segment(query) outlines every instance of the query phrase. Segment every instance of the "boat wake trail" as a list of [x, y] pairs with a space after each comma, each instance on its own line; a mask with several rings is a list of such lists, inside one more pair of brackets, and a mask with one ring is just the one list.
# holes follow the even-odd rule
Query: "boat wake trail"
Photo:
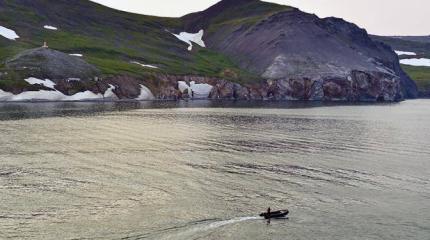
[[212, 231], [222, 227], [243, 222], [257, 220], [261, 220], [264, 218], [252, 216], [254, 217], [240, 217], [227, 220], [217, 220], [209, 222], [210, 221], [203, 221], [198, 224], [195, 225], [180, 232], [171, 233], [167, 235], [160, 237], [160, 239], [190, 239], [190, 237], [195, 237], [201, 235], [207, 234], [210, 231]]
[[228, 220], [219, 221], [208, 224], [210, 225], [204, 226], [199, 227], [201, 228], [197, 228], [194, 230], [201, 231], [205, 231], [214, 229], [228, 225], [246, 221], [256, 220], [260, 220], [263, 218], [259, 217], [238, 217], [240, 218], [236, 218]]

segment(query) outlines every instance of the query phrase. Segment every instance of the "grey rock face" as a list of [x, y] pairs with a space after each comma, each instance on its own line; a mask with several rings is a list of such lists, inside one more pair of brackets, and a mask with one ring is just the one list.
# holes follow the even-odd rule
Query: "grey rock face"
[[34, 77], [47, 78], [53, 80], [64, 80], [70, 78], [79, 79], [83, 81], [92, 79], [100, 74], [99, 70], [94, 66], [89, 64], [79, 57], [73, 56], [54, 50], [47, 48], [37, 48], [24, 51], [6, 62], [6, 67], [15, 71], [22, 71]]
[[359, 71], [354, 71], [344, 78], [340, 77], [332, 78], [311, 79], [307, 78], [288, 78], [273, 80], [265, 80], [258, 83], [241, 85], [221, 79], [205, 77], [189, 76], [179, 76], [165, 75], [157, 76], [158, 81], [163, 83], [161, 87], [153, 89], [159, 99], [181, 99], [190, 97], [178, 91], [178, 81], [182, 81], [189, 82], [193, 81], [200, 84], [211, 84], [213, 88], [209, 96], [210, 99], [245, 100], [298, 100], [321, 101], [369, 101], [373, 102], [380, 101], [398, 101], [402, 99], [400, 92], [400, 78], [387, 74], [383, 74], [376, 72], [371, 74]]
[[[351, 72], [362, 72], [372, 76], [373, 81], [380, 81], [379, 85], [385, 85], [386, 79], [397, 79], [400, 83], [399, 91], [388, 98], [402, 97], [407, 98], [417, 97], [417, 88], [415, 84], [403, 71], [400, 67], [398, 58], [392, 49], [385, 44], [373, 41], [364, 29], [338, 18], [329, 18], [321, 19], [316, 16], [302, 12], [297, 9], [290, 9], [273, 14], [251, 25], [247, 24], [223, 24], [215, 31], [209, 32], [205, 39], [208, 46], [229, 56], [242, 67], [267, 80], [273, 80], [282, 81], [289, 96], [297, 99], [296, 95], [306, 99], [315, 99], [328, 98], [327, 94], [323, 95], [323, 81], [330, 95], [341, 91], [336, 89], [350, 86]], [[193, 23], [190, 17], [186, 18], [189, 22], [187, 26], [191, 29], [198, 27], [211, 28], [211, 18], [215, 18], [224, 10], [218, 9], [219, 14], [212, 8], [192, 16], [197, 19], [204, 19], [208, 24], [204, 26], [200, 23]], [[216, 6], [228, 8], [235, 2], [231, 0], [225, 0]], [[309, 88], [319, 93], [303, 97], [303, 92]], [[352, 96], [342, 96], [341, 98], [354, 99], [367, 98], [367, 95], [359, 97]], [[354, 91], [343, 89], [342, 92], [354, 93]], [[367, 94], [362, 88], [358, 94]], [[249, 0], [244, 2], [255, 2], [255, 0]], [[374, 91], [369, 89], [368, 93]]]

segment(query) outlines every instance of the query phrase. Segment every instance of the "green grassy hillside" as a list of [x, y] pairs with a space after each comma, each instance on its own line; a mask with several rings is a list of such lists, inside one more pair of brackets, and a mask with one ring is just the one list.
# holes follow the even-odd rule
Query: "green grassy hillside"
[[[394, 37], [376, 36], [372, 36], [373, 39], [379, 41], [383, 42], [391, 46], [394, 50], [407, 51], [414, 52], [421, 56], [422, 57], [430, 58], [430, 42], [416, 41], [412, 39], [414, 38], [408, 38], [402, 39]], [[403, 57], [408, 57], [406, 56], [400, 56]]]
[[417, 83], [419, 91], [424, 92], [425, 92], [430, 90], [430, 67], [418, 67], [414, 66], [402, 65], [402, 67], [409, 76]]
[[[168, 18], [140, 15], [115, 10], [92, 2], [88, 0], [1, 0], [0, 5], [0, 25], [13, 30], [21, 37], [15, 41], [0, 37], [0, 73], [9, 72], [2, 75], [3, 84], [12, 84], [15, 75], [23, 82], [22, 76], [6, 68], [5, 62], [12, 57], [25, 50], [40, 47], [46, 41], [51, 49], [71, 54], [83, 54], [84, 59], [98, 68], [104, 76], [121, 75], [130, 75], [144, 78], [152, 76], [157, 73], [180, 75], [196, 75], [212, 77], [221, 77], [232, 82], [247, 83], [260, 80], [260, 72], [254, 70], [257, 60], [271, 57], [257, 55], [244, 59], [236, 58], [239, 53], [230, 54], [221, 50], [228, 49], [230, 37], [237, 32], [242, 32], [244, 36], [259, 30], [267, 23], [266, 19], [280, 12], [289, 11], [294, 12], [292, 7], [274, 4], [256, 0], [224, 0], [204, 11], [187, 15], [181, 18]], [[192, 52], [187, 50], [188, 45], [175, 37], [172, 33], [178, 33], [186, 30], [196, 32], [202, 28], [206, 30], [204, 38], [210, 48], [203, 48], [194, 44]], [[262, 45], [253, 45], [247, 42], [248, 49], [241, 49], [237, 51], [254, 52], [259, 52]], [[130, 62], [154, 65], [159, 68], [147, 68]], [[44, 25], [58, 27], [57, 31], [45, 29]], [[226, 43], [221, 47], [217, 48], [213, 43], [219, 42]], [[419, 75], [417, 70], [406, 69], [412, 74]], [[334, 25], [342, 32], [343, 26]], [[299, 24], [301, 19], [296, 19], [295, 24]], [[304, 47], [304, 52], [311, 48]], [[313, 35], [311, 30], [307, 35]]]
[[[76, 53], [83, 54], [85, 59], [90, 63], [95, 65], [106, 75], [127, 74], [137, 76], [143, 76], [156, 72], [169, 73], [178, 75], [185, 74], [191, 74], [230, 78], [234, 81], [244, 81], [251, 78], [250, 74], [236, 66], [230, 59], [223, 55], [205, 48], [194, 46], [193, 51], [189, 52], [185, 43], [180, 41], [168, 31], [179, 33], [183, 28], [182, 20], [175, 18], [162, 18], [128, 13], [115, 10], [84, 0], [74, 0], [70, 1], [62, 0], [5, 0], [0, 2], [0, 25], [15, 30], [20, 37], [16, 42], [0, 37], [0, 63], [4, 64], [7, 59], [24, 50], [41, 46], [45, 40], [50, 48], [68, 53]], [[159, 69], [144, 68], [129, 62], [136, 61], [147, 64], [156, 65]], [[58, 31], [43, 29], [44, 24], [58, 27]], [[225, 71], [236, 73], [225, 76]]]

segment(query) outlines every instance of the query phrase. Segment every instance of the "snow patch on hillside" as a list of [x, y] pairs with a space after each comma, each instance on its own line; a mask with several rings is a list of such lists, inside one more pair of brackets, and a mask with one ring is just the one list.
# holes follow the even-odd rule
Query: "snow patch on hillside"
[[396, 50], [395, 49], [395, 53], [400, 56], [403, 55], [412, 56], [416, 56], [417, 54], [413, 52], [402, 51]]
[[12, 98], [14, 95], [12, 93], [6, 92], [0, 89], [0, 101], [8, 101], [8, 99]]
[[193, 98], [208, 98], [213, 88], [214, 87], [208, 84], [196, 84], [195, 82], [191, 82], [190, 85], [193, 95], [194, 95]]
[[75, 53], [77, 54], [69, 54], [70, 56], [83, 57], [83, 54], [79, 54]]
[[136, 99], [137, 100], [153, 100], [155, 98], [153, 94], [146, 86], [142, 85], [140, 85], [141, 89], [141, 93], [140, 94]]
[[417, 66], [421, 66], [430, 67], [430, 59], [424, 58], [414, 58], [410, 59], [404, 59], [400, 60], [400, 63], [406, 65]]
[[11, 93], [4, 91], [0, 89], [0, 101], [31, 101], [35, 100], [48, 101], [72, 101], [95, 100], [100, 100], [113, 99], [117, 97], [113, 91], [116, 87], [109, 85], [110, 87], [106, 90], [104, 94], [96, 94], [90, 91], [80, 92], [70, 96], [66, 95], [59, 91], [55, 89], [51, 91], [47, 90], [32, 91], [28, 91], [15, 95]]
[[50, 91], [46, 90], [32, 91], [23, 92], [19, 94], [15, 95], [11, 93], [0, 90], [0, 100], [3, 101], [20, 101], [37, 100], [58, 101], [59, 101], [63, 98], [63, 94], [57, 91]]
[[140, 65], [140, 66], [149, 68], [158, 69], [159, 67], [153, 65], [145, 64], [135, 61], [131, 61], [130, 63]]
[[65, 101], [72, 101], [89, 100], [101, 100], [105, 97], [101, 94], [96, 94], [90, 91], [85, 91], [83, 92], [79, 92], [73, 95], [69, 96], [65, 96], [60, 100]]
[[183, 94], [185, 90], [188, 90], [188, 93], [189, 97], [196, 99], [204, 99], [208, 98], [213, 88], [213, 86], [205, 83], [206, 84], [196, 84], [194, 81], [190, 82], [190, 85], [183, 81], [178, 81], [178, 88]]
[[54, 31], [58, 30], [58, 28], [53, 26], [47, 25], [45, 25], [44, 28], [50, 30], [54, 30]]
[[178, 81], [178, 88], [182, 94], [183, 93], [184, 93], [185, 90], [189, 90], [189, 91], [191, 90], [189, 85], [184, 81]]
[[54, 89], [54, 88], [56, 84], [50, 80], [48, 79], [43, 80], [32, 77], [25, 79], [26, 82], [32, 85], [39, 84], [44, 86], [48, 88]]
[[189, 44], [188, 50], [191, 51], [193, 47], [193, 42], [197, 44], [202, 47], [206, 47], [206, 46], [203, 40], [204, 30], [201, 30], [197, 33], [192, 33], [182, 32], [178, 34], [172, 34], [180, 40], [188, 44]]
[[104, 99], [117, 99], [117, 97], [115, 93], [112, 91], [116, 89], [116, 87], [110, 84], [109, 83], [109, 88], [105, 91], [104, 96], [103, 94]]
[[16, 32], [12, 30], [2, 26], [0, 26], [0, 35], [10, 40], [15, 40], [20, 37], [16, 34]]

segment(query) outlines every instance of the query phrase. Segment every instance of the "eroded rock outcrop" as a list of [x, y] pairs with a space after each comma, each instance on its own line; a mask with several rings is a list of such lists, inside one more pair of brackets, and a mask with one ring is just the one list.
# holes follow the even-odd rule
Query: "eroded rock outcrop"
[[5, 66], [9, 69], [27, 74], [31, 73], [34, 77], [47, 78], [52, 80], [75, 79], [84, 80], [89, 80], [101, 75], [100, 71], [94, 66], [88, 63], [79, 57], [74, 56], [48, 48], [41, 47], [41, 48], [30, 49], [25, 51], [6, 61]]
[[[204, 11], [183, 17], [188, 31], [194, 31], [201, 28], [210, 30], [204, 40], [208, 47], [228, 55], [243, 68], [274, 84], [269, 86], [274, 89], [268, 94], [278, 98], [285, 96], [294, 99], [316, 100], [327, 99], [338, 99], [356, 101], [378, 98], [391, 99], [412, 98], [417, 96], [417, 86], [403, 71], [400, 67], [398, 57], [391, 48], [384, 44], [372, 40], [364, 29], [338, 18], [327, 18], [321, 19], [314, 15], [303, 12], [295, 8], [289, 8], [262, 2], [257, 0], [224, 0]], [[260, 15], [262, 11], [269, 13], [264, 16]], [[238, 13], [228, 15], [224, 12]], [[400, 92], [393, 93], [393, 89]]]
[[329, 78], [314, 80], [306, 78], [279, 79], [277, 80], [262, 80], [257, 83], [240, 85], [223, 79], [193, 76], [179, 76], [165, 75], [157, 76], [164, 84], [162, 89], [155, 89], [157, 98], [164, 99], [183, 99], [194, 98], [189, 89], [185, 90], [180, 87], [182, 83], [207, 84], [213, 87], [207, 98], [210, 99], [243, 100], [299, 100], [322, 101], [397, 101], [402, 99], [400, 92], [400, 79], [391, 75], [385, 75], [378, 72], [371, 74], [365, 72], [353, 71], [347, 78]]

